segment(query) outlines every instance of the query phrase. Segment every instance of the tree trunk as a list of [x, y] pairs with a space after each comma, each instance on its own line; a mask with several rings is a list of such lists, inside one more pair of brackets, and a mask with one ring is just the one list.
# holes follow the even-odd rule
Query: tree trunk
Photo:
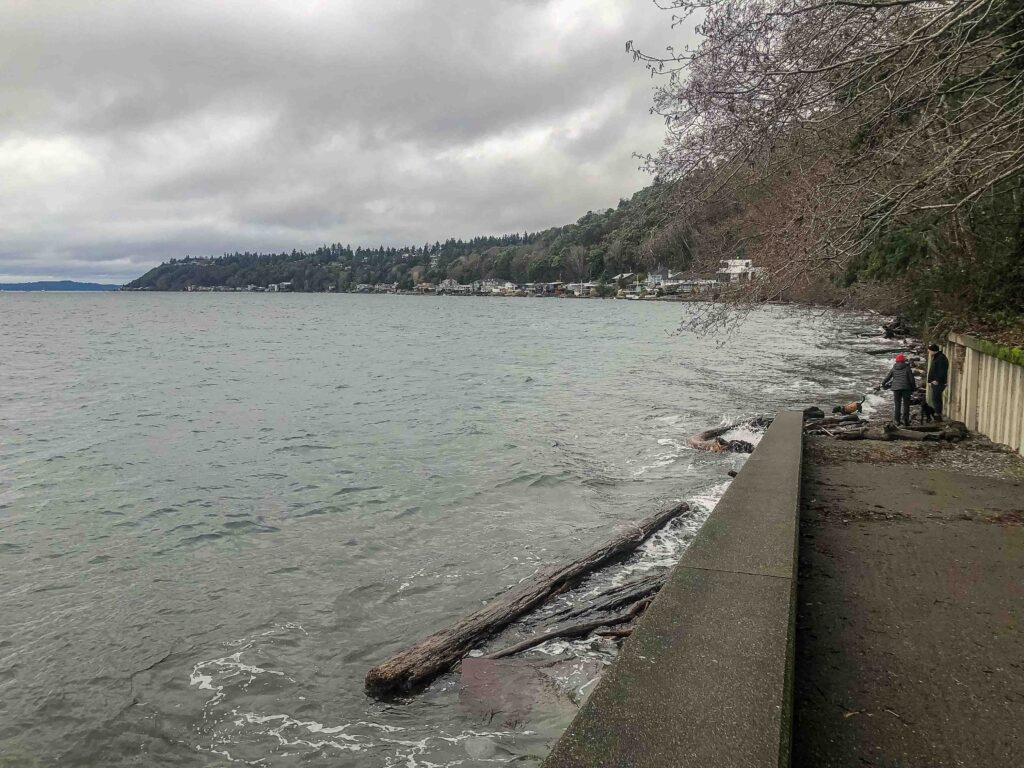
[[563, 566], [545, 569], [457, 623], [433, 634], [368, 671], [365, 681], [365, 691], [376, 698], [412, 691], [446, 670], [482, 641], [562, 590], [574, 584], [593, 570], [624, 557], [668, 522], [690, 508], [685, 502], [652, 515], [622, 531], [609, 541], [585, 556]]

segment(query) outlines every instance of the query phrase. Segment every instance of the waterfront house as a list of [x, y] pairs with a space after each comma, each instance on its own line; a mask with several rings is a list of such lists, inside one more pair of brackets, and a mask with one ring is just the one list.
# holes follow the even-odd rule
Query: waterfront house
[[496, 294], [500, 294], [502, 290], [502, 282], [496, 279], [490, 278], [472, 283], [474, 293], [487, 295]]
[[581, 282], [579, 283], [570, 283], [565, 286], [566, 290], [570, 295], [582, 298], [589, 295], [589, 289], [586, 288], [586, 284]]
[[646, 288], [650, 291], [663, 287], [671, 281], [670, 274], [667, 270], [659, 270], [649, 273], [645, 282]]
[[451, 278], [447, 278], [437, 285], [437, 293], [452, 294], [472, 294], [474, 290], [472, 285], [464, 285]]
[[629, 272], [631, 273], [623, 273], [615, 275], [612, 279], [612, 283], [617, 285], [620, 287], [624, 287], [628, 284], [636, 283], [638, 277], [635, 273]]
[[570, 283], [565, 286], [566, 290], [571, 294], [577, 297], [584, 298], [588, 297], [595, 293], [599, 287], [599, 283], [591, 281], [584, 283]]
[[538, 284], [542, 286], [542, 292], [545, 295], [560, 295], [564, 292], [565, 284], [561, 281]]
[[763, 269], [758, 267], [754, 267], [752, 260], [746, 259], [726, 259], [720, 261], [720, 267], [717, 273], [717, 282], [722, 283], [734, 283], [747, 282], [763, 274]]

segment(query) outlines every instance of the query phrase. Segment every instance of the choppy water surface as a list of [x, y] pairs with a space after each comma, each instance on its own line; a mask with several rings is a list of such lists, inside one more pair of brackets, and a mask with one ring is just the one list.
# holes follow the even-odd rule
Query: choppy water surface
[[[463, 766], [538, 763], [614, 651], [614, 641], [548, 643], [497, 703], [449, 674], [411, 701], [383, 704], [364, 698], [361, 681], [368, 667], [546, 565], [579, 553], [620, 525], [681, 498], [700, 511], [656, 537], [631, 561], [600, 575], [563, 600], [674, 562], [743, 458], [693, 452], [685, 437], [727, 418], [820, 401], [825, 393], [859, 392], [878, 370], [878, 361], [849, 351], [849, 340], [865, 321], [779, 308], [760, 310], [727, 344], [675, 332], [689, 307], [662, 303], [306, 295], [0, 295], [0, 761], [15, 765], [198, 765]], [[529, 625], [506, 632], [505, 641], [533, 630]]]

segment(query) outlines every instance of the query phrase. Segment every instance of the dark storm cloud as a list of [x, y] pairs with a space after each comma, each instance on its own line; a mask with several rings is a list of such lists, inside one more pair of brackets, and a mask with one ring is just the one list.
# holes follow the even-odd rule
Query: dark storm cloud
[[609, 206], [647, 182], [632, 154], [655, 149], [663, 126], [647, 113], [651, 80], [623, 51], [627, 38], [656, 49], [671, 41], [670, 18], [646, 0], [406, 0], [238, 2], [62, 2], [9, 0], [0, 7], [0, 243], [0, 278], [66, 276], [124, 281], [166, 258], [239, 249], [277, 250], [337, 241], [368, 245], [431, 241], [456, 236], [537, 229], [570, 221], [590, 209]]

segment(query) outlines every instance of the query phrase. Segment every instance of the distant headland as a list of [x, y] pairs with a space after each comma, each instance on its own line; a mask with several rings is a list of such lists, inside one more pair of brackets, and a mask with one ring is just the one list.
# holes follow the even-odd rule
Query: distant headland
[[108, 291], [115, 291], [120, 289], [120, 285], [80, 282], [63, 280], [65, 281], [41, 281], [21, 283], [0, 283], [0, 292], [67, 291], [89, 292]]

